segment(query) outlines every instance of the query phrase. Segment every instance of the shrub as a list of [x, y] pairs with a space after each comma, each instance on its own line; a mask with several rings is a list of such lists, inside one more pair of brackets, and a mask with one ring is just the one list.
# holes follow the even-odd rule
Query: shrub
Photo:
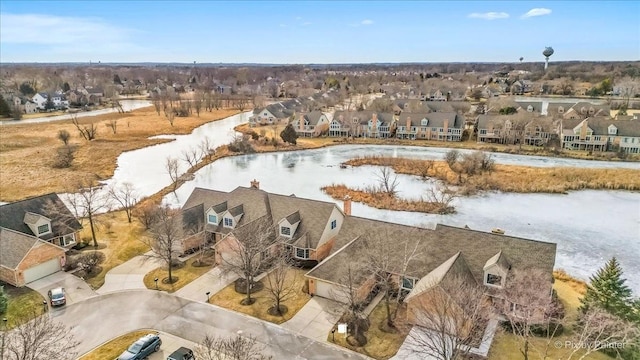
[[228, 144], [228, 149], [233, 152], [246, 153], [255, 153], [255, 150], [249, 142], [249, 136], [238, 136], [233, 139], [231, 143]]
[[89, 274], [93, 272], [96, 267], [105, 260], [105, 256], [102, 252], [96, 251], [91, 251], [82, 254], [76, 257], [77, 262], [79, 267], [80, 267]]
[[4, 286], [0, 286], [0, 314], [5, 314], [7, 310], [8, 304], [8, 297], [4, 289]]

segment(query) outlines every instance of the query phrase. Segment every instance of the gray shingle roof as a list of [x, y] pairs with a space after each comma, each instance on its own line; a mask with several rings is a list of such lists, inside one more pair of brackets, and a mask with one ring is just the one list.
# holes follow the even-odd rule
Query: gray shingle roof
[[[44, 216], [51, 219], [52, 234], [41, 238], [51, 238], [71, 233], [80, 230], [82, 227], [56, 193], [49, 194], [27, 199], [20, 201], [7, 204], [0, 206], [0, 226], [9, 229], [14, 230], [29, 235], [36, 236], [25, 223], [25, 213], [31, 213]], [[57, 212], [65, 214], [62, 216], [57, 216], [54, 214], [48, 214], [47, 208], [48, 204], [53, 204]]]
[[13, 230], [0, 227], [0, 265], [6, 266], [8, 268], [15, 269], [33, 246], [40, 241], [35, 237], [26, 235]]
[[[523, 269], [537, 267], [551, 274], [555, 262], [556, 244], [447, 226], [438, 224], [435, 230], [425, 229], [354, 217], [347, 217], [336, 240], [335, 250], [357, 237], [358, 239], [342, 249], [333, 251], [334, 255], [324, 261], [307, 274], [322, 280], [339, 283], [340, 279], [338, 270], [344, 264], [351, 263], [353, 272], [364, 272], [364, 263], [357, 261], [352, 261], [361, 255], [363, 239], [371, 241], [385, 241], [395, 243], [399, 239], [412, 239], [419, 242], [422, 252], [409, 264], [405, 275], [419, 278], [423, 277], [460, 251], [477, 282], [482, 283], [483, 268], [487, 261], [501, 250], [514, 268]], [[400, 267], [404, 254], [399, 250], [394, 256]]]

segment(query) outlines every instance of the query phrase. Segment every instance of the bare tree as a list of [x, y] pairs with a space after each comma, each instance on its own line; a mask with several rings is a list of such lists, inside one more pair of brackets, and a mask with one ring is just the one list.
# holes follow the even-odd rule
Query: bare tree
[[167, 206], [158, 206], [156, 214], [155, 223], [150, 227], [151, 238], [143, 238], [143, 242], [150, 247], [152, 251], [148, 258], [152, 258], [160, 260], [167, 266], [168, 274], [168, 283], [173, 283], [174, 279], [172, 275], [172, 270], [178, 256], [181, 254], [178, 248], [178, 245], [182, 235], [182, 220], [180, 212]]
[[175, 114], [175, 113], [172, 106], [169, 110], [165, 109], [165, 115], [167, 119], [172, 127], [174, 126]]
[[2, 349], [0, 349], [0, 358], [8, 360], [26, 360], [55, 359], [70, 360], [75, 359], [77, 354], [76, 349], [79, 343], [70, 333], [71, 329], [56, 321], [46, 314], [38, 316], [27, 322], [13, 324], [17, 326], [13, 330], [4, 332], [3, 335]]
[[146, 230], [149, 230], [153, 224], [157, 221], [158, 211], [158, 205], [148, 201], [141, 204], [132, 211], [132, 215], [142, 223]]
[[111, 119], [113, 120], [109, 120], [109, 121], [105, 126], [111, 129], [114, 135], [115, 134], [117, 133], [117, 120], [115, 119]]
[[457, 197], [456, 191], [450, 188], [445, 184], [438, 183], [433, 187], [429, 188], [426, 192], [426, 197], [425, 201], [438, 205], [436, 212], [440, 214], [449, 214], [454, 212], [455, 210], [452, 204], [453, 200]]
[[450, 360], [463, 359], [473, 347], [477, 347], [484, 339], [491, 309], [482, 287], [476, 283], [472, 276], [453, 276], [443, 279], [438, 283], [428, 284], [426, 291], [413, 298], [408, 300], [409, 314], [413, 321], [425, 329], [416, 328], [410, 333], [408, 343], [410, 351], [442, 360]]
[[287, 307], [282, 305], [282, 303], [290, 299], [297, 291], [296, 285], [297, 273], [292, 271], [290, 253], [283, 251], [275, 257], [272, 269], [266, 277], [266, 289], [269, 293], [274, 305], [268, 311], [273, 315], [281, 316], [287, 312]]
[[[564, 312], [558, 300], [553, 297], [551, 285], [552, 281], [550, 275], [539, 269], [528, 269], [511, 271], [505, 281], [505, 285], [500, 293], [501, 301], [495, 303], [496, 309], [507, 321], [512, 332], [518, 339], [520, 343], [520, 351], [525, 360], [529, 359], [531, 348], [544, 358], [548, 355], [552, 338], [562, 326]], [[533, 333], [540, 328], [546, 336], [546, 341], [540, 342], [532, 342]]]
[[391, 197], [396, 197], [398, 190], [399, 182], [396, 175], [393, 174], [392, 170], [388, 167], [382, 167], [379, 171], [374, 174], [376, 178], [380, 189], [386, 194]]
[[66, 199], [66, 203], [70, 205], [75, 217], [81, 219], [86, 219], [89, 223], [94, 247], [98, 247], [96, 234], [96, 230], [98, 223], [97, 215], [109, 209], [109, 203], [107, 194], [100, 186], [95, 186], [91, 183], [79, 182], [73, 189], [78, 189], [76, 193], [70, 192], [65, 195]]
[[64, 130], [59, 130], [58, 135], [57, 133], [57, 138], [62, 141], [65, 146], [68, 146], [69, 141], [71, 137], [70, 133], [66, 130], [62, 129]]
[[227, 338], [215, 337], [207, 334], [202, 342], [198, 344], [195, 350], [196, 359], [209, 360], [271, 360], [273, 356], [265, 355], [266, 350], [265, 346], [257, 342], [255, 338], [251, 336], [245, 337], [238, 335], [234, 337]]
[[591, 354], [597, 351], [607, 349], [612, 351], [616, 351], [618, 356], [621, 356], [620, 349], [640, 348], [640, 328], [636, 325], [617, 317], [598, 307], [590, 307], [586, 313], [580, 316], [573, 330], [573, 335], [569, 343], [573, 345], [572, 350], [566, 360], [576, 359], [581, 360], [586, 358]]
[[[400, 288], [396, 274], [406, 274], [408, 268], [415, 258], [421, 254], [419, 250], [420, 240], [413, 237], [408, 233], [403, 234], [396, 242], [385, 241], [381, 238], [390, 238], [395, 235], [384, 230], [362, 235], [361, 238], [364, 242], [363, 253], [364, 262], [368, 273], [372, 274], [375, 283], [384, 295], [384, 299], [386, 312], [386, 324], [390, 329], [395, 327], [393, 322], [397, 308], [392, 317], [391, 306], [391, 302], [392, 294], [397, 292]], [[399, 302], [400, 297], [396, 295], [396, 301]]]
[[190, 149], [184, 150], [182, 152], [182, 160], [186, 162], [189, 166], [190, 168], [193, 167], [198, 164], [198, 163], [201, 159], [201, 154], [198, 147], [191, 147]]
[[124, 210], [127, 217], [129, 223], [133, 222], [132, 221], [132, 215], [133, 209], [139, 198], [134, 186], [130, 182], [125, 182], [118, 186], [115, 182], [108, 190], [109, 196], [119, 204], [122, 210]]
[[199, 147], [200, 147], [201, 158], [207, 157], [208, 161], [209, 159], [210, 161], [215, 154], [215, 149], [210, 139], [211, 138], [205, 137], [201, 142]]
[[364, 271], [365, 275], [367, 270], [355, 268], [353, 264], [347, 263], [341, 268], [336, 270], [338, 273], [340, 286], [335, 287], [330, 291], [330, 295], [344, 305], [344, 309], [345, 313], [343, 318], [347, 324], [347, 331], [360, 346], [363, 346], [368, 342], [364, 332], [368, 329], [369, 323], [363, 311], [363, 300], [359, 294], [360, 282], [358, 281]]
[[160, 112], [162, 108], [162, 102], [159, 95], [154, 95], [152, 98], [152, 102], [154, 107], [156, 111], [158, 116], [160, 115]]
[[173, 185], [173, 191], [175, 192], [177, 188], [179, 176], [179, 167], [178, 160], [175, 158], [167, 157], [166, 160], [165, 165], [165, 169], [168, 174], [169, 175]]
[[461, 155], [458, 150], [449, 150], [445, 155], [444, 159], [450, 169], [451, 170], [458, 175], [458, 182], [460, 185], [463, 181], [462, 175], [464, 171], [464, 169], [460, 163]]
[[225, 242], [224, 248], [220, 250], [220, 243], [217, 244], [217, 250], [221, 255], [223, 272], [228, 273], [234, 273], [243, 278], [245, 283], [246, 297], [242, 302], [243, 305], [251, 305], [255, 300], [251, 298], [252, 290], [254, 283], [254, 278], [266, 269], [269, 259], [262, 254], [275, 245], [275, 231], [270, 218], [268, 216], [264, 216], [253, 221], [235, 230], [232, 234], [228, 236]]
[[201, 112], [204, 100], [204, 94], [199, 91], [194, 93], [193, 102], [193, 108], [195, 111], [198, 117], [200, 116], [200, 112]]
[[79, 124], [77, 114], [72, 114], [70, 115], [72, 122], [79, 132], [80, 134], [85, 140], [90, 141], [94, 139], [95, 139], [97, 132], [97, 127], [95, 124], [91, 123], [82, 126]]

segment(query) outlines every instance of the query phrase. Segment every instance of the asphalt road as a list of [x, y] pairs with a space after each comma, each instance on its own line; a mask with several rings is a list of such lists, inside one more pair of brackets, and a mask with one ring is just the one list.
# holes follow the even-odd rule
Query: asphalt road
[[312, 359], [316, 360], [333, 359], [367, 359], [364, 356], [330, 344], [316, 341], [295, 333], [280, 326], [237, 313], [209, 304], [196, 302], [165, 293], [151, 290], [132, 290], [112, 293], [95, 297], [61, 308], [53, 309], [49, 314], [55, 319], [72, 328], [71, 332], [80, 343], [77, 352], [83, 354], [111, 339], [125, 333], [143, 328], [155, 329], [195, 342], [201, 342], [205, 335], [222, 336], [229, 337], [238, 334], [254, 336], [257, 341], [265, 345], [265, 352], [273, 355], [275, 359]]

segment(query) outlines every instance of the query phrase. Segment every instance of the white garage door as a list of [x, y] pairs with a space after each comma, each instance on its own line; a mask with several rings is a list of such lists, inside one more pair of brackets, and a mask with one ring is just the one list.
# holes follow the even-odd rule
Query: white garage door
[[321, 281], [315, 280], [316, 283], [315, 294], [322, 297], [332, 300], [334, 300], [345, 303], [348, 302], [347, 297], [344, 293], [344, 291], [339, 291], [340, 285], [335, 285]]
[[60, 264], [60, 260], [57, 258], [55, 258], [46, 262], [32, 267], [24, 271], [24, 278], [26, 284], [44, 277], [61, 270]]

